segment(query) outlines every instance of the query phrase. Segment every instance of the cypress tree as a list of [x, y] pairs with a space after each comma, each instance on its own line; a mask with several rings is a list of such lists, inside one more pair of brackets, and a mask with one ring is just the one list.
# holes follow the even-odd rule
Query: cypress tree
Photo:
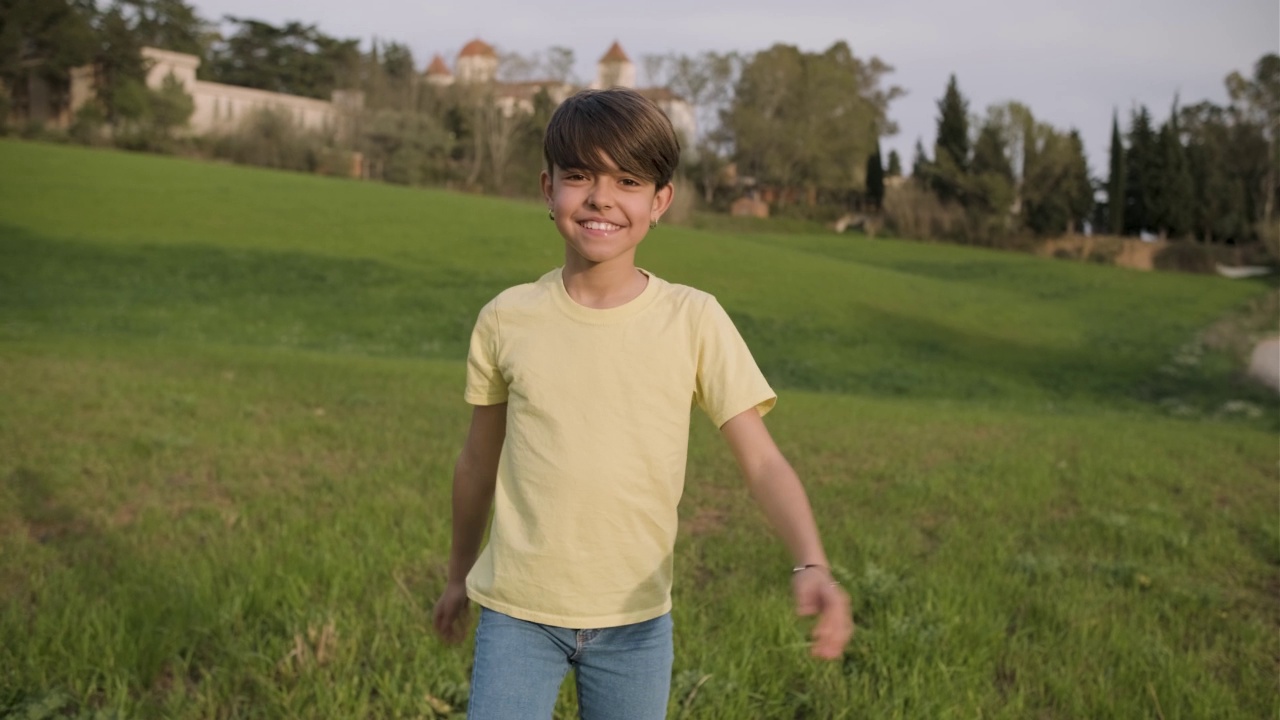
[[877, 141], [875, 152], [868, 157], [866, 169], [866, 192], [867, 200], [872, 209], [877, 210], [881, 209], [885, 193], [884, 174], [879, 146]]
[[1162, 127], [1160, 136], [1161, 164], [1163, 169], [1162, 184], [1161, 226], [1170, 237], [1183, 237], [1190, 233], [1192, 222], [1191, 214], [1195, 191], [1185, 148], [1182, 144], [1176, 100], [1169, 121]]
[[1117, 114], [1113, 112], [1113, 125], [1110, 152], [1110, 175], [1107, 186], [1108, 198], [1109, 227], [1112, 234], [1123, 235], [1125, 231], [1126, 179], [1125, 149], [1119, 131]]
[[918, 138], [914, 148], [912, 167], [912, 180], [923, 185], [929, 183], [930, 169], [931, 164], [927, 157], [921, 140]]
[[968, 170], [970, 147], [968, 120], [968, 102], [959, 92], [956, 76], [952, 73], [943, 97], [938, 103], [939, 115], [937, 130], [937, 159], [940, 163], [944, 152], [960, 171]]
[[1070, 220], [1074, 228], [1079, 229], [1084, 221], [1088, 220], [1094, 208], [1093, 184], [1089, 174], [1088, 163], [1081, 136], [1077, 130], [1073, 129], [1069, 132], [1067, 141], [1068, 155], [1067, 160], [1065, 189]]
[[902, 175], [902, 167], [900, 157], [896, 150], [891, 150], [888, 159], [887, 167], [885, 173], [886, 177], [898, 177]]
[[952, 73], [943, 97], [938, 103], [939, 111], [932, 186], [937, 195], [944, 200], [961, 198], [969, 166], [970, 154], [967, 102], [959, 92], [956, 77]]
[[1157, 135], [1152, 126], [1150, 115], [1145, 106], [1141, 106], [1133, 115], [1126, 158], [1126, 207], [1124, 215], [1126, 234], [1138, 234], [1143, 231], [1150, 231], [1157, 228], [1157, 209], [1159, 205], [1161, 165]]

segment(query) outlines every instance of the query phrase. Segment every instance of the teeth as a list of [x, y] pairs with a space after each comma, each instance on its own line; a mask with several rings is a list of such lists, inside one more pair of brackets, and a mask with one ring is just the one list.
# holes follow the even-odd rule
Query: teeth
[[620, 226], [605, 222], [592, 221], [582, 222], [583, 227], [594, 230], [605, 231], [611, 231], [620, 229]]

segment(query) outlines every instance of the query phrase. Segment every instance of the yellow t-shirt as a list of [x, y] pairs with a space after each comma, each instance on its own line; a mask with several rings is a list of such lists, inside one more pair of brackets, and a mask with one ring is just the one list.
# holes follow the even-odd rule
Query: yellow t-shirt
[[662, 615], [671, 608], [672, 558], [686, 465], [691, 406], [696, 401], [718, 427], [745, 409], [766, 413], [777, 400], [728, 315], [710, 294], [650, 277], [644, 292], [627, 304], [611, 309], [590, 309], [570, 299], [557, 268], [533, 283], [507, 289], [481, 310], [470, 342], [465, 399], [476, 406], [508, 402], [506, 439], [500, 456], [490, 537], [467, 579], [468, 596], [481, 605], [524, 620], [571, 628], [600, 628], [640, 622]]

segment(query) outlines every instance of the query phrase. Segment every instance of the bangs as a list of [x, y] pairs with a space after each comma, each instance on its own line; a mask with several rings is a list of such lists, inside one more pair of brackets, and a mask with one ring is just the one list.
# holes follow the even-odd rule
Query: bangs
[[566, 100], [556, 111], [548, 125], [544, 141], [544, 153], [549, 172], [554, 166], [598, 172], [613, 171], [607, 162], [612, 161], [619, 171], [653, 183], [660, 188], [669, 183], [679, 158], [679, 146], [669, 120], [661, 110], [637, 94], [611, 91], [593, 93], [588, 91]]

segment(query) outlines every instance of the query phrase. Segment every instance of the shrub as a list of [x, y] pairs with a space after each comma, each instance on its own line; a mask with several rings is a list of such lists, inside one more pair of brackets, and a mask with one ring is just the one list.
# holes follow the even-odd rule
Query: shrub
[[236, 130], [213, 139], [210, 149], [215, 157], [241, 164], [295, 171], [314, 172], [332, 164], [332, 150], [327, 138], [320, 134], [299, 128], [289, 115], [263, 108], [247, 115]]
[[957, 205], [943, 202], [932, 192], [912, 181], [887, 189], [883, 204], [885, 221], [892, 232], [898, 236], [928, 240], [933, 239], [952, 238], [958, 235], [966, 222], [965, 210]]

